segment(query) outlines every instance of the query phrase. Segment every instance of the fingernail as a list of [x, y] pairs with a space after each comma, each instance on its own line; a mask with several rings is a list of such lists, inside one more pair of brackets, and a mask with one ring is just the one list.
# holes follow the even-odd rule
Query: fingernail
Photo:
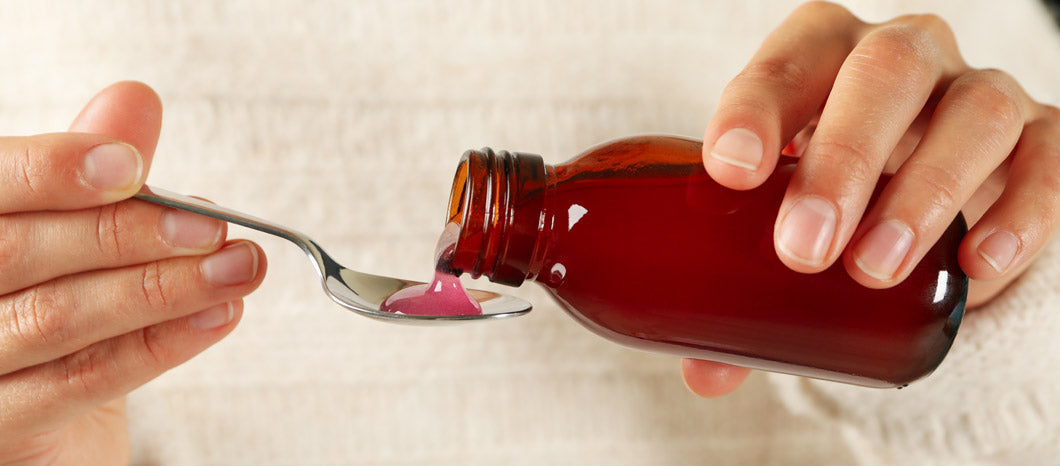
[[757, 169], [761, 162], [763, 155], [763, 144], [758, 136], [752, 131], [740, 128], [729, 130], [716, 140], [710, 156], [717, 160], [738, 167], [753, 171]]
[[888, 280], [892, 278], [908, 253], [913, 243], [914, 237], [913, 231], [901, 221], [895, 220], [888, 220], [873, 227], [859, 242], [853, 252], [855, 262], [863, 272], [879, 280]]
[[805, 197], [797, 202], [788, 213], [782, 223], [778, 233], [778, 245], [781, 252], [791, 258], [812, 266], [821, 265], [824, 261], [836, 229], [837, 216], [834, 208], [830, 202], [817, 197]]
[[229, 302], [212, 307], [194, 314], [189, 317], [190, 324], [202, 330], [208, 330], [220, 327], [232, 321], [234, 314], [233, 304]]
[[224, 248], [206, 257], [201, 264], [201, 270], [206, 280], [217, 286], [228, 286], [246, 283], [255, 277], [258, 266], [257, 251], [246, 242], [240, 242]]
[[96, 146], [87, 152], [84, 159], [83, 175], [86, 182], [97, 189], [105, 191], [122, 191], [137, 183], [142, 175], [143, 167], [143, 161], [139, 153], [130, 145], [119, 143], [109, 143]]
[[989, 236], [978, 246], [978, 254], [993, 268], [999, 272], [1004, 272], [1009, 266], [1017, 253], [1019, 249], [1019, 240], [1015, 235], [1006, 231], [996, 231]]
[[169, 245], [176, 248], [197, 249], [206, 249], [218, 243], [221, 239], [223, 230], [221, 221], [200, 215], [180, 210], [170, 209], [162, 213], [160, 229], [163, 240]]

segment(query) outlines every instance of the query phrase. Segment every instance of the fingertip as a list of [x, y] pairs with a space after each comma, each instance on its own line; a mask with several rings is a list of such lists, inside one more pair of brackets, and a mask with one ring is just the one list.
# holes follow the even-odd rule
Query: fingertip
[[698, 396], [706, 398], [716, 398], [733, 392], [746, 380], [751, 370], [747, 368], [717, 362], [686, 358], [681, 361], [682, 376], [688, 389]]
[[221, 248], [200, 259], [199, 272], [205, 284], [222, 289], [230, 289], [237, 290], [244, 295], [248, 294], [254, 290], [262, 283], [267, 267], [267, 263], [263, 249], [249, 240], [240, 240], [227, 241]]
[[267, 259], [264, 249], [259, 245], [251, 241], [246, 241], [255, 251], [256, 266], [255, 285], [255, 289], [263, 281], [268, 268]]
[[918, 261], [918, 255], [916, 251], [917, 235], [907, 223], [897, 219], [889, 219], [878, 223], [860, 234], [855, 234], [844, 254], [844, 265], [849, 275], [863, 286], [874, 289], [882, 289], [895, 286], [906, 278]]
[[1000, 278], [1018, 268], [1025, 248], [1024, 241], [1017, 235], [1009, 231], [1001, 229], [994, 229], [984, 232], [976, 228], [977, 231], [970, 232], [961, 243], [958, 252], [958, 259], [962, 270], [973, 280], [992, 280]]
[[720, 135], [712, 134], [716, 131], [709, 130], [705, 138], [702, 156], [705, 169], [715, 181], [729, 188], [739, 190], [748, 190], [760, 186], [771, 173], [777, 162], [777, 155], [766, 151], [760, 132], [741, 127], [735, 127], [723, 131]]
[[103, 203], [114, 202], [128, 198], [135, 194], [143, 183], [146, 176], [143, 156], [135, 146], [121, 141], [116, 141], [98, 145], [89, 149], [84, 155], [81, 172], [83, 181], [91, 188], [100, 193], [103, 198], [98, 202]]
[[823, 271], [833, 264], [838, 255], [831, 252], [838, 230], [838, 209], [832, 201], [816, 195], [805, 195], [790, 201], [785, 201], [787, 207], [783, 205], [774, 228], [774, 247], [780, 261], [791, 270], [801, 273], [815, 273]]
[[743, 128], [733, 128], [725, 131], [715, 140], [710, 152], [710, 157], [724, 164], [753, 172], [757, 170], [763, 161], [763, 144], [761, 139], [754, 131]]
[[240, 299], [233, 301], [219, 304], [197, 312], [187, 317], [187, 321], [191, 327], [200, 331], [218, 334], [218, 339], [222, 336], [218, 333], [226, 333], [234, 328], [242, 314], [243, 303]]
[[263, 281], [267, 272], [268, 266], [267, 258], [264, 249], [259, 245], [253, 241], [242, 239], [228, 241], [224, 247], [242, 243], [248, 246], [253, 251], [253, 262], [254, 274], [253, 279], [249, 282], [252, 286], [248, 293], [256, 289]]
[[981, 241], [976, 249], [977, 254], [981, 260], [987, 264], [996, 273], [1000, 275], [1008, 272], [1018, 254], [1022, 248], [1020, 239], [1013, 233], [1003, 230], [998, 230], [989, 234], [986, 238]]
[[230, 303], [232, 306], [232, 316], [227, 324], [223, 328], [223, 332], [222, 337], [226, 336], [234, 330], [241, 321], [245, 307], [243, 299], [239, 299]]
[[[96, 110], [92, 104], [108, 103], [112, 105], [126, 105], [133, 106], [139, 109], [138, 118], [150, 117], [152, 120], [161, 115], [163, 106], [161, 98], [153, 88], [143, 82], [132, 80], [125, 80], [112, 83], [97, 93], [89, 102], [79, 115], [74, 120], [75, 125], [86, 116], [86, 111]], [[97, 99], [106, 100], [102, 102]]]
[[866, 272], [864, 264], [858, 261], [854, 253], [847, 251], [843, 256], [843, 265], [848, 275], [861, 286], [872, 289], [885, 289], [893, 287], [899, 284], [907, 278], [909, 272], [901, 271], [890, 277], [884, 277], [876, 276]]
[[161, 99], [155, 91], [144, 83], [133, 81], [121, 81], [107, 87], [95, 95], [85, 106], [70, 125], [71, 131], [106, 135], [125, 142], [135, 147], [143, 155], [146, 165], [149, 166], [157, 144], [162, 122], [162, 106]]
[[135, 80], [124, 80], [113, 83], [104, 89], [126, 94], [137, 99], [145, 105], [150, 107], [155, 110], [161, 110], [162, 106], [161, 98], [153, 88], [147, 84], [143, 82]]

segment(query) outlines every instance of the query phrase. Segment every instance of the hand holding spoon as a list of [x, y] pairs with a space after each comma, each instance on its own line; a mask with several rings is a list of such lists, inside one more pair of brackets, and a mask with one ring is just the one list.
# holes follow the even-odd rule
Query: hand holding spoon
[[135, 197], [145, 201], [187, 211], [233, 223], [283, 238], [299, 246], [312, 260], [321, 279], [325, 293], [335, 302], [348, 309], [366, 317], [390, 322], [414, 324], [433, 324], [446, 322], [504, 318], [522, 315], [530, 311], [532, 305], [522, 299], [482, 290], [468, 290], [468, 295], [480, 304], [481, 312], [455, 312], [404, 313], [384, 312], [379, 309], [387, 298], [404, 289], [424, 284], [417, 282], [369, 274], [346, 268], [336, 262], [314, 241], [305, 235], [280, 225], [201, 200], [145, 185]]

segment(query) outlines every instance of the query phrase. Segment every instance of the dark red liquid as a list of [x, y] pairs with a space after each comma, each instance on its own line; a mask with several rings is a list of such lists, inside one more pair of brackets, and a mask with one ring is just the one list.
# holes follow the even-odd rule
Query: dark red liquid
[[553, 229], [549, 252], [538, 277], [581, 323], [602, 336], [631, 346], [771, 370], [879, 386], [900, 385], [932, 371], [950, 346], [961, 311], [952, 316], [960, 296], [953, 289], [967, 285], [957, 265], [955, 253], [960, 234], [944, 238], [905, 282], [889, 290], [870, 290], [853, 281], [840, 264], [812, 276], [793, 272], [780, 263], [774, 250], [773, 226], [793, 165], [781, 166], [775, 176], [764, 186], [750, 192], [733, 192], [720, 186], [696, 165], [686, 177], [645, 177], [577, 180], [558, 184], [552, 199]]
[[452, 273], [449, 266], [459, 226], [454, 224], [448, 224], [440, 239], [435, 254], [435, 274], [431, 283], [412, 286], [398, 291], [387, 298], [380, 306], [381, 312], [398, 313], [409, 315], [482, 315], [481, 305], [469, 295], [457, 276]]
[[871, 386], [899, 386], [930, 373], [946, 354], [963, 316], [968, 280], [958, 267], [956, 251], [966, 226], [959, 216], [904, 282], [885, 291], [865, 288], [850, 278], [841, 264], [815, 275], [795, 273], [780, 263], [773, 245], [774, 223], [796, 160], [784, 159], [764, 185], [749, 191], [733, 191], [716, 184], [702, 168], [700, 141], [668, 136], [644, 136], [624, 139], [598, 146], [561, 165], [547, 166], [539, 156], [486, 149], [466, 152], [454, 178], [448, 218], [462, 224], [452, 260], [452, 269], [513, 286], [531, 278], [543, 284], [576, 320], [605, 338], [637, 348], [770, 370]]

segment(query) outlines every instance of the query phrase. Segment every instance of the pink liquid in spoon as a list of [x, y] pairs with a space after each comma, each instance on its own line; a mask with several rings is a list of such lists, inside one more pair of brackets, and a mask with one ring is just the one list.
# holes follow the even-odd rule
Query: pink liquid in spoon
[[459, 225], [450, 222], [446, 227], [439, 240], [435, 256], [436, 265], [434, 278], [431, 283], [412, 286], [398, 291], [387, 298], [380, 307], [381, 312], [398, 313], [409, 315], [478, 315], [483, 313], [480, 304], [470, 296], [457, 277], [449, 272], [451, 259], [459, 231]]

